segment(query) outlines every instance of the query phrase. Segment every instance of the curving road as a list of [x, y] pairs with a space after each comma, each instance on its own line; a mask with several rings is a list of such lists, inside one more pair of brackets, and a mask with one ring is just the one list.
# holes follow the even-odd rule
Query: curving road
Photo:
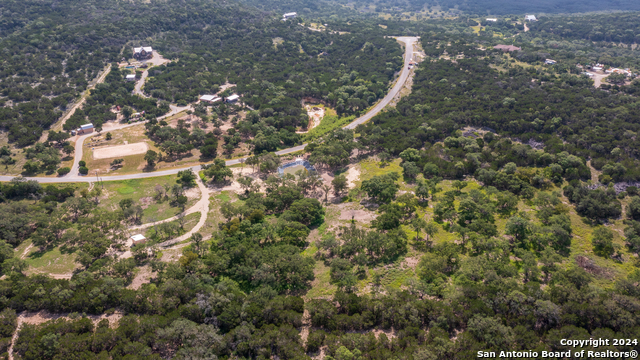
[[[376, 115], [386, 107], [400, 91], [409, 76], [410, 72], [408, 65], [413, 55], [414, 43], [420, 38], [416, 37], [397, 37], [397, 40], [405, 43], [405, 49], [404, 64], [401, 72], [396, 82], [392, 88], [383, 99], [379, 102], [368, 112], [342, 128], [349, 129], [353, 129], [359, 125], [365, 123]], [[82, 158], [83, 151], [82, 146], [85, 139], [97, 134], [93, 133], [79, 137], [80, 143], [76, 142], [76, 150], [74, 164], [72, 170], [67, 176], [54, 178], [34, 177], [26, 178], [29, 180], [35, 180], [41, 183], [91, 182], [94, 178], [90, 175], [84, 177], [77, 174], [79, 162]], [[110, 181], [157, 177], [161, 176], [177, 174], [178, 172], [188, 168], [174, 168], [165, 170], [147, 173], [143, 173], [124, 175], [119, 175], [100, 177], [104, 181]], [[278, 156], [292, 153], [303, 150], [308, 144], [304, 144], [283, 150], [275, 152]], [[172, 111], [163, 117], [174, 115], [191, 107], [178, 108], [172, 106]], [[227, 166], [236, 165], [247, 159], [245, 158], [225, 161]], [[114, 128], [108, 130], [115, 130], [137, 125], [143, 122], [133, 123]], [[16, 176], [0, 176], [0, 181], [10, 181]], [[190, 167], [195, 173], [201, 170], [201, 165]]]

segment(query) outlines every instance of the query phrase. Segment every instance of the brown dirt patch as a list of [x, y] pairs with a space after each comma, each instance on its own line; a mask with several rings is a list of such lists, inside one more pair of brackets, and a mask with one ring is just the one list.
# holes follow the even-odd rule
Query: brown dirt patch
[[196, 199], [200, 198], [201, 194], [199, 189], [198, 187], [195, 187], [191, 188], [186, 191], [185, 192], [185, 197], [186, 195], [188, 199]]
[[346, 174], [345, 175], [348, 181], [348, 188], [350, 189], [355, 188], [357, 180], [358, 182], [360, 178], [360, 171], [356, 164], [352, 166], [350, 166]]
[[102, 148], [98, 148], [93, 150], [93, 159], [102, 159], [122, 157], [126, 156], [142, 154], [146, 153], [149, 147], [147, 143], [143, 142], [138, 143], [130, 144], [114, 146], [110, 146]]
[[139, 199], [139, 202], [142, 208], [145, 209], [149, 207], [153, 202], [153, 198], [151, 197], [144, 197]]
[[350, 220], [354, 219], [355, 221], [360, 222], [368, 223], [376, 218], [376, 214], [373, 212], [365, 210], [346, 209], [341, 211], [340, 212], [339, 220]]
[[136, 275], [132, 281], [132, 282], [127, 288], [135, 290], [139, 289], [142, 285], [150, 282], [150, 280], [153, 276], [154, 275], [149, 266], [144, 266], [139, 269], [139, 271]]
[[406, 257], [402, 265], [404, 266], [402, 267], [406, 266], [410, 268], [415, 269], [419, 262], [420, 258], [416, 257]]

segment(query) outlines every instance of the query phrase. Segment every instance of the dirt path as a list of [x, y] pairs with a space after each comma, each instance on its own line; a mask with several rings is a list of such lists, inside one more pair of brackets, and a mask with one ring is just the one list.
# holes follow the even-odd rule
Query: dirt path
[[206, 222], [208, 215], [210, 202], [209, 197], [209, 190], [205, 184], [198, 178], [197, 183], [202, 195], [200, 201], [194, 205], [194, 211], [200, 211], [201, 215], [200, 219], [196, 225], [188, 232], [177, 238], [172, 240], [166, 241], [157, 245], [160, 246], [165, 247], [173, 244], [178, 243], [190, 238], [193, 234], [197, 232], [203, 227]]
[[524, 26], [524, 32], [528, 32], [529, 31], [529, 27], [527, 25], [525, 21]]
[[[202, 189], [201, 182], [198, 182], [198, 187], [200, 191], [200, 200], [196, 204], [179, 215], [174, 216], [166, 219], [150, 223], [143, 224], [135, 226], [129, 228], [129, 230], [139, 230], [149, 228], [149, 227], [163, 223], [170, 222], [178, 219], [182, 214], [187, 215], [197, 212], [201, 212], [203, 204], [202, 203], [204, 195], [208, 196], [208, 192], [204, 193]], [[207, 205], [207, 213], [208, 211], [208, 203]]]
[[[143, 93], [142, 89], [145, 83], [151, 68], [146, 68], [143, 73], [140, 80], [136, 83], [134, 90], [134, 94], [138, 95], [142, 97], [149, 98]], [[158, 66], [166, 64], [171, 62], [171, 60], [164, 59], [160, 54], [155, 51], [154, 50], [152, 58], [147, 60], [143, 60], [142, 63], [149, 64], [152, 66]]]
[[33, 244], [30, 244], [23, 252], [20, 257], [20, 259], [24, 260], [23, 259], [28, 255], [30, 249], [33, 248]]
[[599, 88], [602, 84], [603, 80], [607, 78], [610, 74], [602, 74], [595, 72], [589, 72], [594, 75], [592, 78], [594, 81], [594, 86], [595, 88]]
[[[98, 77], [93, 84], [88, 86], [87, 90], [85, 90], [81, 96], [80, 100], [76, 102], [60, 120], [50, 128], [53, 130], [60, 131], [64, 128], [63, 127], [66, 122], [75, 112], [78, 108], [82, 106], [90, 94], [90, 90], [94, 89], [97, 85], [103, 83], [111, 70], [111, 66], [109, 64]], [[46, 141], [46, 135], [48, 135], [48, 131], [43, 133], [43, 135], [40, 140], [41, 142]]]
[[[207, 220], [209, 209], [210, 200], [209, 199], [209, 190], [203, 182], [198, 178], [196, 181], [201, 193], [201, 198], [196, 204], [185, 212], [185, 215], [196, 212], [200, 212], [200, 219], [196, 225], [188, 232], [176, 238], [160, 243], [154, 246], [161, 247], [166, 247], [183, 241], [189, 239], [192, 235], [200, 230], [205, 224]], [[178, 217], [177, 216], [154, 223], [145, 224], [129, 229], [132, 230], [141, 229], [157, 224], [174, 220]], [[131, 250], [126, 251], [120, 255], [120, 258], [128, 258], [132, 256]], [[129, 249], [132, 244], [131, 240], [128, 240], [126, 245]], [[185, 246], [188, 244], [181, 244], [181, 247]]]

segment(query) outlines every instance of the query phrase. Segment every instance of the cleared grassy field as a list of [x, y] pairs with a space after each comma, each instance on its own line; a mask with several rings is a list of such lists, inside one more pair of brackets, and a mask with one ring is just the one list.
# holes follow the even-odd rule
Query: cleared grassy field
[[75, 262], [76, 256], [75, 252], [71, 253], [67, 252], [62, 252], [60, 247], [56, 247], [48, 251], [42, 253], [34, 251], [37, 249], [32, 248], [30, 254], [25, 257], [24, 259], [29, 266], [27, 272], [30, 273], [61, 274], [69, 274], [79, 265]]
[[[158, 186], [163, 188], [177, 184], [177, 175], [166, 176], [144, 179], [136, 179], [120, 181], [112, 181], [104, 182], [104, 188], [100, 200], [100, 206], [113, 210], [117, 209], [119, 203], [122, 199], [131, 198], [137, 203], [142, 205], [144, 209], [142, 223], [145, 223], [162, 220], [176, 215], [180, 212], [180, 208], [171, 206], [169, 199], [158, 201], [153, 198], [157, 195], [155, 188]], [[187, 209], [195, 204], [200, 196], [189, 199], [185, 207]]]

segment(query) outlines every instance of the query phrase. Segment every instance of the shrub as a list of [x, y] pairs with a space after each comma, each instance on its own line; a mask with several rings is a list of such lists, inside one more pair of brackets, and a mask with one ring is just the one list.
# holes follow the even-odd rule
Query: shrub
[[62, 167], [64, 168], [59, 168], [57, 171], [58, 175], [62, 176], [67, 174], [72, 170], [68, 167]]
[[80, 160], [79, 162], [79, 166], [82, 167], [86, 167], [86, 162], [84, 160]]
[[79, 169], [79, 173], [83, 175], [87, 175], [89, 171], [89, 169], [87, 167], [83, 166], [82, 165]]

